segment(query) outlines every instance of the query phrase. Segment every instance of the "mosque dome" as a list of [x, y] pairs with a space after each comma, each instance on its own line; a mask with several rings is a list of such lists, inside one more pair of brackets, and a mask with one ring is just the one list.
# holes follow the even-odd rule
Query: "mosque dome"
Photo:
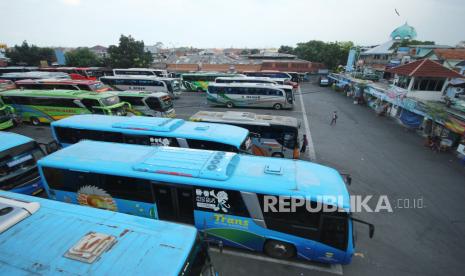
[[390, 34], [391, 39], [396, 40], [404, 40], [415, 39], [417, 35], [415, 28], [405, 23], [405, 24], [399, 27], [392, 31], [391, 36]]

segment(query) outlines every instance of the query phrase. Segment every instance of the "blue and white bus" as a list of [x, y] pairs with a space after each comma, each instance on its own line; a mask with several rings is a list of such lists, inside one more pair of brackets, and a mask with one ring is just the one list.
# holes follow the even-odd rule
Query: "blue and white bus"
[[[153, 147], [92, 141], [86, 140], [65, 148], [40, 160], [39, 167], [48, 196], [52, 199], [146, 217], [194, 225], [210, 237], [226, 245], [265, 253], [273, 257], [285, 259], [295, 257], [329, 263], [350, 263], [354, 251], [353, 230], [353, 220], [350, 214], [350, 198], [343, 179], [336, 170], [305, 161], [260, 157], [233, 153], [168, 147]], [[320, 203], [330, 205], [325, 198], [319, 199], [320, 195], [334, 195], [342, 198], [336, 206], [340, 212], [313, 213], [297, 207], [297, 212], [271, 212], [264, 204], [269, 197], [285, 196], [291, 198], [307, 198], [308, 204]]]
[[32, 139], [28, 137], [14, 133], [8, 132], [0, 131], [0, 190], [9, 190], [14, 192], [32, 195], [38, 194], [43, 190], [37, 167], [36, 162], [46, 154], [45, 150], [41, 148], [39, 144]]
[[0, 191], [0, 271], [1, 275], [160, 275], [214, 275], [207, 248], [194, 227], [149, 219], [59, 202], [35, 197]]
[[76, 143], [83, 139], [133, 144], [137, 144], [155, 146], [165, 146], [238, 152], [250, 152], [252, 143], [248, 130], [240, 127], [223, 124], [205, 123], [192, 122], [179, 119], [159, 118], [135, 116], [131, 117], [96, 115], [74, 115], [73, 116], [51, 123], [52, 134], [56, 141], [63, 147]]

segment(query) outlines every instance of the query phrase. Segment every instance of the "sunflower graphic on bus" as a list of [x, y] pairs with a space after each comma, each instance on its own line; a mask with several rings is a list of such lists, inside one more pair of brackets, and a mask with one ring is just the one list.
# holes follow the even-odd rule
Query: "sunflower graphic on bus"
[[103, 209], [114, 211], [118, 211], [116, 203], [112, 197], [104, 190], [95, 186], [87, 185], [80, 188], [77, 192], [77, 200], [79, 204], [92, 207]]

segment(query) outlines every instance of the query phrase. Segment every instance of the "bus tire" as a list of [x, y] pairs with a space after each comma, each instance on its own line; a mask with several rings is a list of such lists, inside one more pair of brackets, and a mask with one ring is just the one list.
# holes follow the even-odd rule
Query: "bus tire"
[[289, 243], [284, 242], [275, 240], [269, 240], [265, 242], [264, 248], [264, 252], [269, 256], [278, 259], [289, 259], [295, 256], [296, 255], [296, 251], [295, 246]]
[[281, 110], [282, 109], [282, 105], [278, 103], [277, 103], [273, 105], [273, 108], [276, 110]]
[[283, 158], [284, 158], [284, 155], [282, 153], [276, 152], [272, 154], [272, 157]]
[[37, 126], [39, 126], [41, 123], [39, 119], [35, 117], [30, 117], [30, 121], [32, 125]]
[[226, 105], [227, 108], [233, 108], [234, 106], [235, 105], [231, 102], [227, 102]]

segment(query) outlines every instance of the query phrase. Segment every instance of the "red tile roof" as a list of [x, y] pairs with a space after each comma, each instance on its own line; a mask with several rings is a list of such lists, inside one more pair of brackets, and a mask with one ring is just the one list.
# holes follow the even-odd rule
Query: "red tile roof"
[[410, 63], [398, 66], [388, 70], [388, 72], [395, 73], [399, 75], [419, 77], [430, 77], [453, 78], [463, 78], [463, 76], [455, 71], [449, 69], [434, 61], [427, 59], [422, 59]]
[[444, 60], [465, 60], [465, 49], [434, 49], [434, 52], [439, 59]]

